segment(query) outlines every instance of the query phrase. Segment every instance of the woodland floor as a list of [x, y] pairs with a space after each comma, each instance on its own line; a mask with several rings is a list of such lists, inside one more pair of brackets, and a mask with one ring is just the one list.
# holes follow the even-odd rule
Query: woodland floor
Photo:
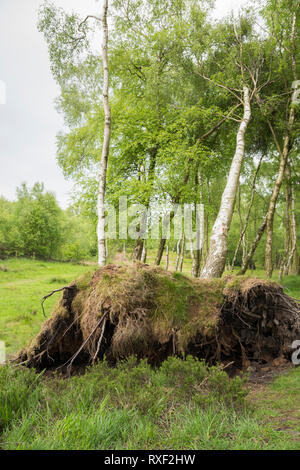
[[[132, 391], [136, 385], [138, 396], [129, 400], [126, 396], [128, 377], [128, 370], [122, 384], [123, 370], [114, 372], [114, 380], [109, 376], [113, 373], [100, 369], [69, 380], [44, 376], [34, 379], [32, 372], [0, 369], [0, 385], [10, 384], [4, 395], [0, 395], [0, 448], [6, 449], [21, 448], [31, 449], [48, 448], [86, 449], [90, 448], [117, 449], [169, 448], [178, 449], [300, 449], [300, 368], [287, 364], [270, 365], [251, 373], [246, 385], [250, 389], [243, 405], [225, 404], [217, 397], [208, 395], [209, 399], [207, 406], [199, 405], [195, 397], [182, 387], [182, 396], [177, 395], [178, 391], [174, 384], [168, 383], [170, 374], [153, 373], [145, 365], [132, 375]], [[21, 259], [10, 259], [0, 263], [6, 267], [6, 271], [0, 269], [0, 340], [5, 341], [10, 356], [26, 344], [39, 330], [44, 320], [40, 300], [43, 295], [68, 283], [79, 275], [92, 269], [90, 265], [49, 262]], [[117, 393], [110, 390], [110, 399], [105, 396], [105, 389], [95, 392], [97, 374], [109, 378], [109, 383], [117, 382], [121, 388]], [[288, 276], [282, 281], [286, 293], [300, 299], [300, 287], [299, 276]], [[16, 385], [17, 395], [21, 393], [22, 383], [26, 391], [31, 380], [33, 393], [19, 400], [12, 387]], [[228, 389], [228, 384], [224, 382], [224, 394], [235, 400], [239, 392]], [[49, 315], [58, 297], [52, 296], [46, 303], [46, 314]], [[101, 425], [110, 429], [110, 434], [102, 437], [97, 432], [101, 418]], [[146, 377], [147, 387], [141, 388], [139, 373]], [[57, 385], [62, 391], [61, 397], [51, 392]], [[21, 421], [18, 413], [21, 401], [24, 408]], [[253, 273], [256, 277], [264, 277], [263, 271], [257, 270]], [[189, 274], [190, 266], [187, 262], [183, 272]], [[83, 403], [84, 394], [94, 398]], [[73, 401], [81, 404], [81, 409], [74, 408]], [[166, 390], [173, 400], [163, 398]], [[180, 366], [175, 362], [166, 366], [175, 368]], [[13, 380], [8, 380], [7, 374], [13, 374]], [[83, 428], [87, 430], [84, 435], [80, 432]], [[100, 408], [102, 412], [101, 417], [97, 414]], [[273, 280], [278, 280], [276, 271]], [[95, 431], [99, 440], [94, 439]], [[187, 369], [186, 374], [194, 374]], [[7, 396], [12, 397], [8, 404]], [[159, 402], [162, 408], [157, 409]], [[47, 407], [43, 409], [45, 400]]]

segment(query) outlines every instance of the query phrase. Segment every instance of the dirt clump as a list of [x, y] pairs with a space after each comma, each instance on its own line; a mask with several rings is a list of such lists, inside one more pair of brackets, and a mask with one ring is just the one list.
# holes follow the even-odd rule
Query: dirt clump
[[211, 363], [221, 362], [239, 369], [246, 369], [252, 361], [263, 365], [280, 357], [290, 360], [292, 342], [300, 336], [300, 307], [298, 302], [285, 294], [278, 284], [260, 279], [243, 277], [231, 277], [209, 280], [195, 279], [139, 263], [122, 266], [109, 265], [94, 272], [85, 274], [66, 287], [50, 318], [46, 321], [37, 337], [17, 356], [17, 362], [39, 369], [87, 364], [103, 359], [104, 355], [112, 364], [131, 355], [147, 359], [152, 365], [158, 365], [170, 355], [185, 357], [187, 353]]

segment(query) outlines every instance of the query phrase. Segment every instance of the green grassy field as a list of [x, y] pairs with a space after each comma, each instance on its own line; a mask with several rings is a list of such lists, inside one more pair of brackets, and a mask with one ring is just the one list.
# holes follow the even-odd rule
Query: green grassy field
[[[0, 340], [5, 341], [8, 354], [16, 352], [28, 342], [38, 331], [41, 325], [45, 319], [43, 315], [41, 304], [41, 298], [48, 293], [67, 284], [81, 274], [94, 268], [93, 267], [76, 264], [66, 263], [35, 261], [27, 259], [17, 259], [13, 258], [5, 261], [1, 266], [6, 268], [7, 271], [0, 270]], [[46, 314], [50, 315], [53, 306], [58, 299], [60, 294], [58, 293], [46, 300], [45, 307]]]
[[[229, 379], [225, 373], [217, 368], [208, 368], [202, 363], [191, 359], [184, 361], [171, 357], [159, 370], [153, 370], [144, 362], [136, 366], [134, 358], [112, 370], [105, 363], [94, 366], [84, 376], [67, 379], [43, 374], [38, 375], [34, 371], [12, 366], [0, 366], [0, 449], [300, 449], [300, 367], [291, 369], [268, 384], [252, 386], [249, 394], [246, 385], [240, 378]], [[9, 354], [16, 352], [36, 334], [44, 320], [40, 303], [41, 296], [68, 283], [82, 273], [95, 268], [91, 266], [21, 259], [11, 259], [3, 262], [7, 271], [0, 270], [0, 339], [6, 342]], [[300, 299], [300, 284], [298, 276], [287, 276], [283, 282], [286, 292]], [[60, 294], [56, 294], [47, 300], [46, 311], [48, 317]], [[186, 262], [184, 272], [189, 273], [190, 266]], [[253, 275], [263, 277], [263, 272], [255, 271]]]

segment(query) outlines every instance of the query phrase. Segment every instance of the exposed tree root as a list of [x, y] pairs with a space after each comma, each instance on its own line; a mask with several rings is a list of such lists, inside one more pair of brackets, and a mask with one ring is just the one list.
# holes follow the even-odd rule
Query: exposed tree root
[[41, 304], [44, 317], [46, 318], [46, 316], [44, 308], [44, 303], [46, 300], [48, 298], [54, 294], [55, 293], [60, 292], [66, 289], [73, 289], [73, 286], [64, 286], [64, 287], [57, 289], [56, 289], [52, 291], [48, 294], [43, 297], [41, 301]]
[[300, 307], [297, 301], [285, 294], [280, 286], [272, 282], [259, 279], [229, 277], [224, 279], [204, 280], [190, 279], [178, 273], [174, 274], [139, 263], [133, 265], [121, 266], [110, 265], [82, 277], [63, 289], [63, 293], [50, 318], [44, 324], [41, 331], [29, 346], [18, 354], [17, 362], [39, 369], [68, 366], [69, 371], [75, 364], [89, 364], [107, 357], [111, 364], [132, 354], [147, 358], [151, 364], [159, 364], [170, 355], [184, 356], [189, 354], [205, 359], [208, 363], [223, 362], [227, 368], [232, 362], [236, 368], [247, 368], [251, 361], [263, 364], [279, 356], [290, 358], [292, 341], [300, 338]]

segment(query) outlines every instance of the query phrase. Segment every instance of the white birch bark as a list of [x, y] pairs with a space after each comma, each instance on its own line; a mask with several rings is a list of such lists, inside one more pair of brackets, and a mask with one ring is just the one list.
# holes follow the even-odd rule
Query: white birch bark
[[[272, 278], [273, 268], [272, 255], [273, 233], [273, 228], [274, 218], [277, 201], [289, 155], [291, 143], [291, 133], [295, 118], [295, 110], [293, 104], [296, 100], [297, 96], [297, 89], [295, 89], [292, 98], [289, 115], [287, 129], [285, 135], [282, 153], [279, 147], [280, 159], [280, 169], [273, 191], [271, 198], [267, 215], [266, 232], [265, 264], [266, 272], [268, 278]], [[296, 20], [296, 14], [294, 14], [293, 19], [291, 33], [291, 50], [295, 51]], [[293, 51], [291, 55], [293, 77], [296, 82], [296, 59]]]
[[146, 238], [143, 242], [143, 248], [142, 252], [141, 261], [142, 263], [146, 263], [147, 255], [147, 247]]
[[97, 229], [98, 243], [98, 262], [99, 266], [104, 266], [106, 263], [105, 229], [105, 197], [106, 181], [107, 165], [109, 153], [111, 126], [111, 112], [109, 102], [109, 78], [108, 55], [108, 26], [107, 22], [108, 0], [103, 0], [103, 10], [101, 19], [103, 32], [102, 47], [103, 77], [103, 102], [105, 117], [104, 134], [100, 168], [99, 183], [98, 202], [97, 206], [98, 212], [98, 225]]
[[[267, 276], [271, 278], [273, 269], [272, 262], [272, 249], [273, 227], [273, 221], [278, 197], [282, 184], [290, 150], [291, 138], [291, 130], [292, 130], [295, 118], [295, 111], [293, 106], [290, 106], [290, 109], [284, 141], [283, 150], [282, 150], [273, 127], [269, 120], [267, 120], [270, 130], [273, 136], [274, 142], [280, 156], [280, 162], [277, 177], [273, 189], [266, 215], [260, 227], [243, 264], [243, 265], [237, 275], [244, 275], [259, 243], [265, 230], [267, 233], [266, 239], [265, 260], [265, 264]], [[297, 89], [295, 89], [292, 98], [292, 102], [296, 100], [297, 94]], [[261, 108], [261, 100], [258, 94], [256, 96], [258, 104]]]
[[[205, 218], [204, 209], [204, 205], [202, 203], [196, 206], [196, 246], [194, 250], [194, 245], [192, 240], [190, 241], [191, 249], [192, 267], [191, 276], [196, 278], [199, 277], [200, 269], [200, 265], [203, 251], [204, 241], [204, 216]], [[201, 200], [202, 198], [202, 190], [201, 192]]]
[[179, 272], [182, 272], [183, 266], [184, 257], [185, 249], [185, 235], [183, 234], [182, 240], [181, 251], [179, 263]]
[[177, 243], [177, 253], [175, 265], [175, 271], [179, 271], [178, 270], [180, 255], [180, 247], [182, 239], [179, 239]]
[[167, 245], [166, 248], [166, 255], [165, 270], [167, 271], [169, 267], [169, 245]]
[[[283, 180], [286, 167], [290, 150], [291, 136], [291, 131], [294, 123], [295, 115], [295, 111], [293, 106], [291, 106], [289, 116], [288, 125], [284, 140], [283, 150], [280, 156], [280, 166], [278, 175], [273, 189], [266, 218], [266, 237], [265, 260], [266, 273], [268, 278], [272, 277], [273, 268], [272, 257], [273, 224], [276, 206], [278, 197]], [[293, 101], [296, 95], [294, 94], [292, 100]]]
[[295, 213], [296, 209], [295, 196], [295, 191], [293, 187], [291, 189], [291, 213], [290, 217], [291, 219], [290, 223], [291, 233], [291, 238], [292, 244], [291, 248], [286, 265], [285, 266], [285, 275], [289, 275], [289, 269], [292, 264], [293, 259], [296, 251], [297, 245], [297, 233], [296, 222]]
[[200, 204], [199, 225], [200, 236], [199, 243], [199, 249], [200, 249], [202, 253], [204, 248], [205, 228], [205, 219], [204, 204]]
[[223, 192], [220, 209], [211, 233], [209, 251], [205, 265], [202, 270], [200, 277], [205, 278], [221, 277], [225, 267], [228, 244], [228, 233], [230, 228], [234, 207], [241, 169], [245, 148], [245, 135], [251, 116], [251, 112], [249, 92], [248, 88], [244, 86], [243, 91], [244, 114], [237, 134], [236, 149], [232, 162], [226, 186]]

